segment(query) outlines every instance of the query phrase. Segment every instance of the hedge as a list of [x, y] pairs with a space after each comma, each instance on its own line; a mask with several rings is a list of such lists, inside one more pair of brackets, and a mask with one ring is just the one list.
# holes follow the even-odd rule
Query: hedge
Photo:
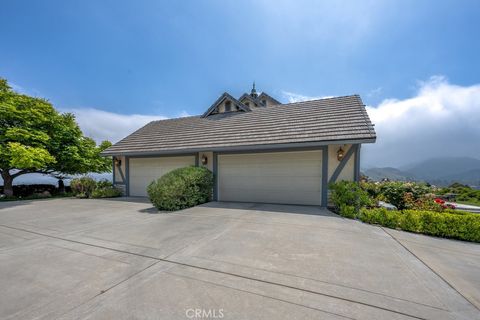
[[419, 210], [390, 211], [383, 208], [375, 208], [371, 209], [363, 208], [356, 214], [352, 214], [356, 209], [352, 206], [342, 206], [339, 212], [341, 215], [349, 218], [356, 218], [366, 223], [375, 224], [391, 228], [435, 236], [475, 242], [480, 242], [480, 215], [472, 213], [461, 213], [439, 212]]
[[173, 170], [154, 181], [147, 187], [147, 192], [151, 202], [158, 210], [173, 211], [187, 208], [210, 201], [212, 197], [213, 183], [213, 173], [204, 167], [194, 167], [192, 166]]

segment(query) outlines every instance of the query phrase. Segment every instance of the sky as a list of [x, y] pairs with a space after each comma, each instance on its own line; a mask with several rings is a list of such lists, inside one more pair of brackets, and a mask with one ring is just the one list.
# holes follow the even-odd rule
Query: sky
[[227, 1], [112, 1], [0, 0], [0, 77], [6, 78], [16, 91], [49, 99], [60, 111], [74, 113], [84, 133], [99, 141], [105, 139], [115, 142], [151, 120], [201, 114], [226, 90], [236, 97], [249, 90], [254, 80], [259, 91], [265, 91], [283, 103], [331, 96], [360, 94], [377, 131], [377, 144], [362, 147], [362, 167], [399, 166], [431, 157], [456, 155], [480, 158], [480, 40], [480, 1], [408, 1], [302, 1]]

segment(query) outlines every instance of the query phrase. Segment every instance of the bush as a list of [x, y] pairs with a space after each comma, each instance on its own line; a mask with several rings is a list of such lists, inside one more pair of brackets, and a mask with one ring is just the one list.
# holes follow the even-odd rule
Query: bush
[[169, 211], [179, 210], [187, 208], [210, 201], [212, 196], [213, 182], [213, 176], [212, 172], [205, 168], [192, 166], [174, 170], [166, 174], [157, 180], [152, 182], [147, 188], [147, 192], [151, 202], [157, 209]]
[[380, 208], [366, 209], [365, 208], [360, 210], [358, 217], [361, 221], [372, 224], [376, 224], [384, 226], [391, 228], [397, 228], [399, 221], [399, 216], [397, 211], [388, 210], [384, 208]]
[[344, 209], [349, 212], [345, 214], [351, 215], [352, 206], [356, 214], [360, 208], [366, 206], [371, 205], [371, 201], [369, 197], [367, 192], [362, 189], [357, 182], [345, 181], [341, 181], [339, 182], [330, 184], [329, 187], [332, 193], [331, 196], [331, 200], [333, 203], [337, 212], [341, 213]]
[[385, 199], [389, 203], [395, 205], [399, 210], [408, 209], [409, 201], [416, 201], [432, 191], [431, 188], [424, 184], [411, 183], [399, 182], [387, 182], [380, 185], [379, 192]]
[[70, 183], [70, 186], [74, 195], [80, 198], [105, 198], [116, 197], [121, 196], [121, 191], [115, 187], [112, 183], [105, 179], [97, 182], [92, 178], [87, 176], [84, 177], [72, 179]]
[[95, 190], [96, 184], [95, 180], [93, 178], [86, 176], [83, 177], [71, 179], [70, 186], [74, 195], [78, 197], [83, 197], [87, 198], [90, 197], [91, 193]]
[[94, 198], [107, 198], [118, 197], [122, 195], [122, 192], [113, 185], [110, 181], [106, 180], [101, 180], [96, 183], [96, 185], [95, 190], [91, 193], [91, 197]]
[[352, 218], [352, 219], [356, 218], [357, 212], [358, 210], [353, 206], [344, 204], [340, 204], [340, 209], [339, 207], [338, 213], [344, 217], [348, 218]]
[[480, 215], [470, 213], [460, 214], [455, 214], [443, 212], [439, 212], [418, 210], [389, 211], [383, 208], [379, 208], [369, 209], [363, 208], [357, 216], [361, 221], [372, 224], [376, 224], [391, 228], [398, 228], [403, 230], [436, 236], [476, 242], [480, 242]]
[[108, 188], [96, 189], [92, 192], [91, 197], [94, 198], [107, 198], [118, 197], [122, 195], [122, 192], [118, 189], [114, 187], [110, 187]]

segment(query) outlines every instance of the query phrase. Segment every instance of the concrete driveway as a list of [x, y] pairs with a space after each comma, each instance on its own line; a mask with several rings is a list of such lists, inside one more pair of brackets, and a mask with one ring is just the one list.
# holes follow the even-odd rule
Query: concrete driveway
[[433, 238], [385, 229], [342, 218], [315, 207], [224, 203], [212, 203], [175, 213], [159, 214], [143, 201], [58, 199], [53, 200], [0, 203], [0, 318], [6, 319], [297, 319], [480, 319], [480, 245]]

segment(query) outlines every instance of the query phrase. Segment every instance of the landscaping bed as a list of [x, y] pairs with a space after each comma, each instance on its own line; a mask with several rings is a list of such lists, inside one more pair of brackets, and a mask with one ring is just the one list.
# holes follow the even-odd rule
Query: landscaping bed
[[[334, 211], [345, 217], [359, 220], [367, 223], [380, 225], [386, 227], [435, 236], [476, 242], [480, 242], [480, 214], [457, 211], [449, 208], [435, 201], [434, 188], [428, 185], [411, 183], [397, 182], [376, 183], [366, 182], [359, 183], [342, 181], [331, 185], [332, 194], [331, 199], [334, 205]], [[379, 201], [385, 201], [394, 205], [399, 210], [391, 210], [378, 206]]]

